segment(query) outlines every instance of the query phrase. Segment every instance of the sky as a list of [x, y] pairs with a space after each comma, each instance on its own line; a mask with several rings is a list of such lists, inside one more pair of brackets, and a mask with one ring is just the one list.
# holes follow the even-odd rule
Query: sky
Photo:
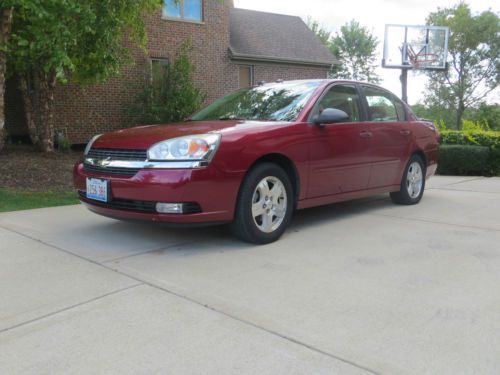
[[[380, 41], [378, 48], [379, 55], [377, 60], [381, 62], [382, 56], [385, 24], [396, 24], [423, 25], [427, 16], [430, 12], [436, 11], [438, 7], [451, 7], [458, 3], [458, 0], [321, 0], [234, 0], [235, 7], [298, 16], [306, 20], [308, 16], [318, 21], [328, 31], [337, 32], [342, 25], [355, 18], [361, 25], [367, 27]], [[416, 75], [410, 71], [408, 79], [408, 95], [409, 103], [413, 104], [422, 101], [426, 78], [422, 75]], [[401, 85], [399, 80], [400, 70], [386, 69], [379, 67], [377, 72], [382, 79], [381, 85], [392, 91], [399, 96], [401, 95]], [[480, 12], [491, 8], [493, 2], [489, 0], [470, 0], [468, 3], [473, 12]], [[492, 9], [496, 12], [500, 9]]]

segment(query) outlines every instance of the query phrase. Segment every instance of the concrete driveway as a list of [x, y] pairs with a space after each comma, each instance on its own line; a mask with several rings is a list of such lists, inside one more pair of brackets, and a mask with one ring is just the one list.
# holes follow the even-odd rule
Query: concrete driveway
[[74, 206], [0, 214], [0, 374], [69, 374], [87, 373], [238, 374], [500, 374], [500, 178], [433, 177], [421, 205], [410, 207], [394, 206], [386, 195], [297, 212], [291, 227], [279, 242], [257, 248], [232, 239], [226, 227], [178, 230], [115, 221], [91, 214], [81, 206]]

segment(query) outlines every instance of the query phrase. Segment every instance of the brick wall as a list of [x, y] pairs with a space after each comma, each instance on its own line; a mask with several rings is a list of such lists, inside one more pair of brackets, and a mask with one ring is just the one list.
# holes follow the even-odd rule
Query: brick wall
[[60, 86], [56, 94], [56, 129], [64, 132], [73, 143], [84, 143], [94, 134], [118, 129], [133, 125], [125, 110], [150, 77], [150, 58], [159, 58], [172, 59], [179, 48], [189, 37], [192, 41], [193, 49], [191, 57], [195, 67], [194, 79], [202, 91], [207, 92], [207, 101], [211, 101], [227, 92], [227, 87], [237, 80], [237, 72], [232, 68], [228, 57], [229, 35], [229, 8], [227, 3], [222, 3], [218, 0], [205, 0], [202, 23], [186, 22], [163, 19], [161, 11], [146, 18], [146, 25], [148, 33], [147, 54], [136, 48], [132, 48], [135, 64], [124, 67], [121, 76], [111, 79], [104, 83], [81, 89], [74, 86]]
[[270, 64], [254, 64], [254, 83], [257, 83], [261, 81], [272, 82], [280, 79], [284, 80], [305, 79], [327, 78], [328, 69], [324, 68], [305, 67], [292, 65]]
[[[134, 64], [125, 66], [120, 77], [113, 78], [104, 83], [90, 86], [83, 89], [72, 85], [58, 85], [55, 97], [55, 128], [66, 135], [72, 143], [85, 143], [95, 134], [119, 129], [133, 125], [130, 117], [126, 115], [126, 108], [133, 101], [136, 94], [142, 90], [146, 81], [150, 79], [150, 58], [160, 58], [173, 59], [175, 53], [185, 40], [191, 38], [193, 47], [191, 57], [195, 67], [194, 80], [207, 95], [207, 103], [225, 94], [238, 88], [238, 63], [230, 60], [228, 51], [229, 43], [229, 11], [232, 1], [204, 0], [203, 23], [175, 21], [162, 18], [161, 12], [147, 17], [146, 24], [149, 38], [147, 46], [147, 53], [137, 48], [131, 48]], [[325, 78], [328, 70], [287, 65], [271, 64], [253, 64], [254, 68], [254, 82], [307, 78]], [[18, 117], [16, 122], [7, 123], [8, 133], [21, 133], [27, 131]]]

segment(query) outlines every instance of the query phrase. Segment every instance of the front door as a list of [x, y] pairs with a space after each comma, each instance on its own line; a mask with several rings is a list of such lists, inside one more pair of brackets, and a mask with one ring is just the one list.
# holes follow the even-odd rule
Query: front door
[[369, 145], [371, 140], [371, 135], [367, 128], [367, 124], [361, 121], [360, 100], [356, 86], [349, 84], [336, 84], [330, 88], [319, 100], [312, 112], [311, 117], [327, 108], [335, 108], [346, 112], [349, 116], [348, 122], [320, 126], [310, 125], [310, 134], [311, 138], [309, 154], [310, 165], [308, 191], [307, 198], [312, 198], [350, 192], [366, 189], [368, 184], [370, 169]]

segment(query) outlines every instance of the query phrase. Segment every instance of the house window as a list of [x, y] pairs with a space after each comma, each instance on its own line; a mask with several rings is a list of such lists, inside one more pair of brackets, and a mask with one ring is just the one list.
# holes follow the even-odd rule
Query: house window
[[245, 88], [252, 87], [253, 85], [253, 66], [241, 66], [243, 65], [239, 66], [239, 88]]
[[165, 76], [167, 67], [169, 62], [168, 59], [156, 58], [152, 58], [151, 61], [151, 80], [153, 87], [157, 88], [162, 87]]
[[202, 14], [203, 4], [203, 0], [164, 0], [164, 4], [163, 13], [164, 17], [169, 18], [174, 18], [191, 21], [200, 22], [203, 20]]

